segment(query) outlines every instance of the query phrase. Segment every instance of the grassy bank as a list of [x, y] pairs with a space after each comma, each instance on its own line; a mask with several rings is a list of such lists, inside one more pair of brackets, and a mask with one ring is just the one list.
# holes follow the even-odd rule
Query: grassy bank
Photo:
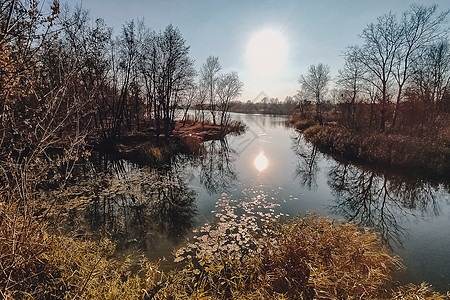
[[312, 143], [325, 152], [333, 154], [337, 154], [345, 158], [377, 166], [397, 167], [401, 169], [407, 168], [409, 172], [414, 170], [418, 172], [422, 172], [434, 177], [448, 176], [448, 170], [450, 170], [450, 146], [449, 141], [434, 137], [422, 137], [408, 136], [400, 134], [390, 134], [382, 133], [370, 135], [362, 135], [335, 124], [328, 124], [320, 126], [306, 120], [295, 123], [297, 129], [302, 130], [306, 140]]
[[[251, 230], [251, 222], [244, 218], [231, 224], [229, 222], [206, 226], [192, 243], [177, 251], [177, 261], [181, 261], [178, 270], [163, 273], [157, 264], [144, 260], [138, 265], [132, 266], [128, 260], [113, 259], [114, 246], [109, 240], [93, 241], [71, 237], [61, 237], [45, 234], [40, 241], [41, 248], [26, 265], [19, 266], [14, 278], [5, 278], [5, 273], [0, 274], [0, 286], [1, 296], [6, 299], [22, 298], [31, 299], [242, 299], [404, 299], [450, 299], [450, 294], [444, 295], [433, 292], [426, 284], [398, 287], [392, 275], [401, 265], [399, 259], [389, 254], [383, 246], [378, 235], [370, 230], [359, 228], [352, 224], [338, 222], [316, 216], [311, 216], [284, 224], [278, 222], [265, 225], [255, 232]], [[227, 235], [219, 234], [225, 229], [231, 233]]]

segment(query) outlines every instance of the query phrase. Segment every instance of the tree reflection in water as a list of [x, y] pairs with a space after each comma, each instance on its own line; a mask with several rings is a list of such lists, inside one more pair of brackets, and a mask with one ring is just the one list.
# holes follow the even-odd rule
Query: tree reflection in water
[[178, 154], [172, 158], [170, 163], [157, 166], [140, 166], [126, 161], [98, 155], [80, 165], [74, 172], [74, 176], [70, 185], [63, 191], [53, 191], [51, 195], [59, 200], [58, 214], [64, 216], [65, 229], [71, 231], [76, 230], [80, 233], [112, 238], [117, 244], [118, 251], [133, 252], [126, 249], [138, 249], [146, 253], [147, 257], [157, 259], [170, 253], [192, 231], [196, 218], [195, 192], [186, 184], [194, 175], [192, 170], [198, 168], [200, 181], [211, 194], [219, 191], [229, 191], [237, 177], [234, 162], [236, 153], [229, 148], [226, 140], [214, 140], [205, 143], [205, 147], [199, 156], [193, 157]]
[[[409, 234], [401, 224], [418, 218], [430, 215], [439, 215], [441, 208], [436, 196], [439, 189], [439, 184], [434, 184], [419, 178], [411, 179], [386, 171], [382, 173], [345, 162], [334, 161], [327, 171], [328, 183], [335, 198], [335, 203], [330, 208], [332, 213], [345, 217], [347, 221], [352, 221], [360, 225], [373, 228], [380, 233], [385, 242], [391, 246], [393, 242], [398, 246], [402, 246], [402, 240]], [[293, 142], [293, 148], [298, 157], [297, 175], [302, 179], [302, 184], [310, 189], [316, 187], [316, 175], [318, 171], [317, 162], [317, 150], [313, 146], [305, 144], [302, 137], [294, 137]]]
[[394, 193], [390, 190], [388, 179], [376, 176], [374, 172], [361, 169], [349, 164], [337, 164], [328, 171], [328, 183], [332, 189], [336, 199], [336, 205], [330, 207], [334, 213], [344, 216], [349, 221], [353, 221], [361, 225], [375, 228], [386, 242], [393, 242], [400, 245], [403, 238], [406, 234], [406, 231], [400, 224], [408, 212], [401, 202], [401, 195]]
[[211, 195], [220, 191], [229, 192], [234, 185], [234, 183], [237, 178], [237, 174], [234, 163], [236, 156], [235, 151], [229, 148], [226, 140], [213, 140], [205, 143], [205, 147], [198, 161], [200, 169], [200, 173], [199, 175], [200, 181]]
[[294, 152], [299, 158], [299, 162], [295, 169], [296, 177], [300, 178], [301, 185], [308, 188], [310, 190], [316, 190], [318, 186], [317, 183], [317, 174], [319, 170], [317, 159], [317, 155], [318, 151], [316, 146], [305, 142], [303, 135], [300, 134], [293, 137], [292, 142], [292, 148]]
[[[170, 253], [172, 246], [182, 241], [186, 233], [191, 231], [196, 216], [195, 194], [187, 185], [183, 173], [185, 163], [180, 155], [171, 165], [167, 165], [162, 168], [154, 168], [147, 166], [139, 167], [123, 160], [107, 162], [106, 170], [98, 171], [98, 164], [85, 165], [84, 179], [78, 178], [75, 184], [61, 192], [58, 196], [66, 199], [64, 206], [69, 202], [74, 203], [73, 207], [68, 215], [67, 222], [71, 228], [81, 228], [88, 233], [101, 236], [107, 236], [113, 238], [117, 243], [118, 248], [126, 249], [133, 245], [146, 252], [151, 257], [159, 257], [162, 252]], [[90, 168], [91, 172], [85, 171]], [[165, 247], [170, 249], [161, 249]]]

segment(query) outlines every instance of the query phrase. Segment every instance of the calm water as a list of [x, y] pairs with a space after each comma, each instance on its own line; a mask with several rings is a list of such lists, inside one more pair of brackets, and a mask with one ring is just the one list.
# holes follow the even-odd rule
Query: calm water
[[238, 201], [269, 202], [276, 204], [275, 212], [295, 216], [313, 212], [339, 219], [343, 219], [376, 229], [394, 252], [403, 258], [407, 269], [398, 279], [405, 282], [430, 282], [438, 291], [450, 290], [450, 206], [449, 183], [433, 183], [417, 178], [407, 180], [391, 174], [384, 174], [355, 166], [347, 162], [339, 162], [320, 153], [292, 129], [284, 126], [285, 119], [281, 117], [233, 114], [234, 119], [242, 121], [249, 127], [244, 135], [227, 137], [226, 141], [210, 141], [205, 144], [205, 151], [199, 156], [193, 157], [181, 156], [174, 158], [172, 162], [160, 167], [138, 166], [125, 161], [100, 160], [87, 165], [79, 171], [77, 184], [60, 193], [70, 204], [73, 199], [75, 204], [65, 210], [69, 225], [78, 232], [111, 237], [118, 243], [118, 254], [134, 256], [141, 253], [152, 259], [163, 259], [170, 265], [172, 251], [193, 235], [192, 231], [207, 222], [213, 220], [216, 201], [226, 193], [229, 197]]

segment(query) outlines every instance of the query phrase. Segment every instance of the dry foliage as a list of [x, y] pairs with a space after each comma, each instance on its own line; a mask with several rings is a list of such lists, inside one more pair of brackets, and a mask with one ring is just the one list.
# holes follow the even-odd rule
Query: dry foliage
[[29, 278], [20, 285], [12, 286], [2, 294], [4, 298], [54, 299], [141, 299], [148, 295], [147, 291], [152, 291], [164, 278], [164, 274], [158, 269], [158, 265], [143, 260], [140, 265], [138, 274], [132, 274], [133, 267], [129, 260], [119, 261], [112, 258], [115, 247], [109, 240], [93, 241], [64, 237], [53, 236], [48, 241], [48, 246], [44, 252], [35, 257], [36, 269], [39, 269], [38, 278]]
[[392, 300], [446, 300], [450, 299], [450, 292], [447, 292], [445, 296], [432, 290], [431, 286], [425, 283], [419, 284], [421, 285], [410, 284], [400, 287], [397, 291], [392, 294]]
[[386, 285], [391, 282], [390, 273], [401, 267], [399, 258], [390, 255], [382, 245], [379, 235], [374, 232], [366, 230], [360, 230], [356, 225], [349, 223], [338, 223], [332, 220], [315, 216], [304, 219], [299, 219], [292, 223], [281, 226], [280, 231], [279, 245], [291, 251], [304, 251], [308, 260], [306, 261], [310, 271], [309, 281], [314, 287], [316, 298], [322, 299], [371, 298], [379, 298], [387, 295]]
[[[52, 299], [390, 299], [449, 299], [450, 294], [444, 295], [434, 292], [427, 284], [402, 286], [393, 293], [387, 288], [391, 282], [390, 273], [401, 266], [398, 258], [388, 255], [382, 246], [378, 235], [371, 231], [361, 230], [353, 224], [341, 223], [313, 215], [284, 224], [274, 223], [255, 233], [245, 232], [247, 228], [253, 228], [253, 218], [237, 222], [226, 230], [238, 229], [237, 234], [219, 235], [221, 223], [212, 226], [190, 247], [178, 252], [179, 257], [184, 256], [189, 262], [179, 270], [164, 274], [156, 264], [142, 260], [136, 267], [129, 260], [121, 261], [113, 258], [114, 244], [107, 240], [95, 241], [84, 239], [44, 235], [47, 247], [31, 260], [35, 262], [34, 269], [28, 263], [27, 268], [39, 275], [11, 286], [1, 294], [3, 298]], [[228, 222], [234, 213], [228, 203], [225, 207], [228, 211], [223, 219]], [[229, 235], [234, 236], [225, 242]]]
[[450, 154], [448, 146], [448, 141], [436, 138], [416, 137], [401, 135], [394, 135], [378, 134], [370, 136], [364, 136], [342, 127], [322, 126], [315, 125], [309, 128], [304, 131], [305, 139], [314, 144], [324, 151], [329, 151], [340, 154], [348, 158], [356, 159], [370, 163], [401, 166], [425, 170], [439, 174], [445, 175], [450, 166], [448, 158]]
[[26, 290], [32, 293], [41, 280], [49, 274], [51, 268], [38, 256], [48, 250], [46, 243], [47, 235], [43, 226], [31, 219], [24, 208], [6, 202], [0, 201], [0, 298], [12, 294], [16, 291]]
[[107, 240], [96, 241], [80, 240], [62, 237], [56, 237], [52, 242], [52, 248], [42, 256], [57, 268], [57, 276], [50, 281], [45, 293], [46, 297], [53, 297], [69, 299], [139, 299], [143, 298], [147, 290], [152, 290], [163, 277], [163, 273], [159, 271], [157, 265], [142, 261], [139, 274], [132, 274], [132, 267], [131, 262], [127, 260], [120, 262], [112, 258], [115, 248], [111, 241]]

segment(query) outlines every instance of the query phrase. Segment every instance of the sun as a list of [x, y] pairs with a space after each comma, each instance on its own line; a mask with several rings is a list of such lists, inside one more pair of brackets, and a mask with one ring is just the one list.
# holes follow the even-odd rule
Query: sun
[[280, 72], [284, 65], [287, 56], [288, 48], [286, 41], [282, 34], [278, 31], [273, 29], [264, 29], [253, 36], [247, 46], [246, 55], [246, 59], [253, 72], [260, 75], [275, 75]]

